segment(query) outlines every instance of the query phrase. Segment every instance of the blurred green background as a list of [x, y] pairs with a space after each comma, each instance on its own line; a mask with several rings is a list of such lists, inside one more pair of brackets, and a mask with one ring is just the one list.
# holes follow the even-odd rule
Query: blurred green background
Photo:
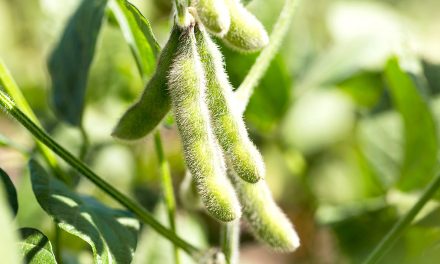
[[[301, 248], [293, 254], [276, 254], [254, 240], [244, 224], [241, 239], [241, 263], [360, 263], [399, 218], [417, 199], [437, 168], [429, 160], [437, 161], [440, 112], [440, 0], [339, 1], [323, 0], [308, 1], [302, 0], [284, 44], [252, 98], [245, 115], [251, 136], [263, 153], [267, 168], [267, 180], [276, 200], [295, 225], [302, 242]], [[133, 145], [115, 141], [109, 134], [123, 112], [139, 95], [144, 85], [136, 67], [135, 61], [118, 28], [105, 20], [98, 43], [88, 82], [84, 126], [90, 137], [91, 148], [86, 160], [94, 170], [119, 189], [135, 198], [165, 221], [166, 217], [162, 206], [157, 160], [151, 136]], [[77, 154], [81, 145], [81, 136], [77, 129], [58, 122], [51, 109], [50, 80], [47, 69], [47, 59], [62, 32], [68, 18], [79, 4], [79, 0], [0, 0], [0, 55], [46, 128], [62, 145]], [[2, 114], [0, 118], [0, 166], [11, 175], [19, 193], [20, 210], [16, 221], [18, 226], [36, 227], [53, 238], [52, 222], [39, 206], [31, 190], [26, 158], [18, 151], [1, 143], [9, 139], [26, 150], [34, 146], [30, 135], [12, 119]], [[438, 263], [440, 259], [440, 209], [438, 201], [433, 199], [381, 263]], [[178, 231], [196, 245], [218, 244], [219, 225], [201, 212], [187, 212], [179, 203]], [[172, 263], [171, 245], [146, 227], [142, 232], [134, 263]], [[171, 25], [171, 0], [132, 0], [149, 20], [161, 45], [166, 41]], [[176, 191], [185, 173], [180, 143], [175, 127], [162, 129], [166, 155], [170, 162]], [[417, 87], [414, 94], [403, 94], [384, 79], [387, 59], [396, 55]], [[241, 55], [223, 46], [228, 73], [235, 88], [243, 80], [258, 55]], [[247, 6], [265, 25], [270, 33], [283, 4], [282, 0], [254, 0]], [[87, 245], [69, 234], [62, 233], [66, 263], [89, 263], [92, 259]], [[91, 194], [113, 207], [118, 205], [84, 179], [79, 186], [79, 192]]]

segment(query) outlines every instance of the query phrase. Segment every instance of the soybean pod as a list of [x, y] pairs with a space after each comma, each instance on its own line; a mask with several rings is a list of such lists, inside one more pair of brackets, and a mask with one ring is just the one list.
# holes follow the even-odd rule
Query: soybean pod
[[260, 50], [269, 43], [269, 37], [264, 27], [258, 19], [243, 6], [239, 0], [225, 0], [226, 4], [227, 4], [231, 20], [229, 30], [223, 38], [224, 42], [232, 48], [242, 52], [255, 52]]
[[229, 170], [228, 175], [233, 183], [239, 197], [242, 208], [244, 219], [249, 225], [254, 235], [261, 241], [276, 251], [285, 252], [290, 252], [296, 250], [300, 245], [300, 240], [290, 221], [277, 205], [274, 200], [265, 180], [262, 180], [257, 183], [253, 184], [244, 181], [240, 178], [231, 170]]
[[119, 121], [112, 134], [115, 137], [126, 140], [136, 140], [145, 136], [155, 128], [169, 111], [171, 106], [170, 99], [167, 89], [168, 89], [167, 81], [168, 71], [177, 47], [179, 37], [182, 32], [181, 28], [175, 25], [172, 30], [171, 34], [167, 43], [163, 49], [160, 56], [155, 73], [147, 84], [143, 93], [140, 99], [126, 111]]
[[246, 128], [240, 113], [238, 111], [238, 105], [234, 96], [232, 87], [224, 68], [223, 58], [218, 48], [204, 29], [203, 26], [198, 24], [195, 30], [198, 51], [202, 60], [206, 78], [207, 94], [207, 100], [214, 132], [226, 156], [230, 161], [235, 171], [243, 180], [254, 183], [264, 177], [265, 171], [264, 161], [260, 153], [249, 138]]
[[221, 37], [226, 34], [229, 29], [230, 23], [230, 17], [228, 8], [226, 5], [225, 0], [193, 0], [191, 5], [196, 8], [198, 16], [200, 20], [208, 30], [213, 34]]
[[226, 175], [226, 170], [223, 157], [212, 131], [207, 106], [205, 102], [205, 84], [204, 73], [196, 47], [196, 41], [194, 33], [194, 23], [190, 23], [183, 30], [180, 36], [177, 51], [170, 70], [168, 83], [170, 95], [176, 122], [182, 141], [186, 165], [193, 176], [199, 195], [209, 214], [221, 221], [231, 221], [241, 216], [240, 206], [234, 190]]

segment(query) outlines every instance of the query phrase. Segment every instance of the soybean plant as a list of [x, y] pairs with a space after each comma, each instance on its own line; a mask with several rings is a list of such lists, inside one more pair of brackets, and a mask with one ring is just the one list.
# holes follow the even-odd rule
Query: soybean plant
[[[159, 57], [155, 73], [151, 77], [138, 101], [131, 106], [120, 119], [114, 130], [112, 135], [122, 140], [138, 140], [152, 132], [172, 108], [172, 110], [182, 143], [184, 160], [187, 168], [187, 173], [181, 187], [181, 199], [186, 209], [198, 209], [203, 206], [208, 213], [223, 225], [236, 226], [237, 228], [223, 234], [234, 236], [230, 241], [229, 248], [200, 250], [175, 234], [174, 221], [174, 206], [169, 206], [171, 229], [167, 228], [161, 224], [148, 212], [139, 205], [121, 193], [97, 175], [85, 164], [53, 140], [38, 126], [21, 111], [23, 100], [16, 89], [11, 89], [11, 80], [4, 81], [6, 75], [0, 64], [0, 85], [15, 98], [10, 99], [7, 94], [0, 88], [0, 106], [26, 127], [35, 137], [79, 172], [136, 215], [138, 219], [147, 224], [174, 243], [176, 247], [175, 261], [179, 262], [178, 246], [201, 263], [224, 263], [235, 264], [238, 255], [230, 249], [238, 247], [238, 224], [243, 212], [243, 220], [248, 223], [254, 235], [261, 241], [276, 251], [293, 251], [300, 245], [299, 239], [291, 223], [274, 201], [265, 180], [265, 167], [262, 155], [249, 137], [242, 115], [243, 107], [237, 98], [226, 71], [222, 54], [210, 35], [214, 35], [237, 51], [248, 53], [262, 50], [269, 42], [269, 37], [261, 22], [243, 6], [239, 0], [202, 0], [182, 1], [176, 0], [176, 11], [170, 36]], [[135, 14], [135, 23], [142, 22], [141, 14], [135, 7], [125, 1], [121, 1], [112, 8], [129, 8], [119, 15]], [[172, 183], [169, 183], [167, 195], [173, 197]], [[160, 140], [160, 135], [156, 133], [155, 142]], [[128, 252], [130, 263], [133, 252]], [[16, 105], [14, 101], [21, 103]]]

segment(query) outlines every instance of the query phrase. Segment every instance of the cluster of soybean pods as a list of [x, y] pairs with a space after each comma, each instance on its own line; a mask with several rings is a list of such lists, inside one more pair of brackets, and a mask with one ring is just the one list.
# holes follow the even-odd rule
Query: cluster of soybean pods
[[171, 108], [182, 140], [185, 161], [189, 171], [183, 184], [188, 187], [193, 183], [202, 203], [210, 215], [220, 221], [225, 222], [235, 221], [242, 215], [257, 238], [261, 241], [277, 251], [294, 251], [299, 245], [299, 239], [291, 223], [274, 201], [265, 181], [265, 168], [262, 156], [249, 137], [231, 85], [224, 67], [223, 56], [209, 34], [217, 36], [229, 46], [241, 52], [254, 52], [262, 49], [270, 40], [261, 22], [245, 8], [239, 0], [193, 0], [180, 19], [176, 18], [170, 37], [160, 56], [155, 74], [148, 83], [139, 101], [129, 108], [120, 120], [113, 133], [118, 139], [135, 140], [143, 137], [157, 126]]

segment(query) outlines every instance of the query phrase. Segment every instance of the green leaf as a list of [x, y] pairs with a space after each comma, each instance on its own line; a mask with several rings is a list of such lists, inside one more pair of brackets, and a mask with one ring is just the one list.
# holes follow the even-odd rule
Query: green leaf
[[274, 130], [288, 110], [291, 102], [292, 80], [288, 74], [284, 64], [283, 60], [278, 57], [273, 61], [271, 66], [269, 67], [265, 76], [261, 81], [250, 100], [245, 113], [246, 120], [261, 131], [261, 132], [266, 133]]
[[8, 203], [11, 209], [14, 216], [16, 216], [16, 215], [18, 211], [18, 204], [17, 193], [14, 185], [9, 176], [0, 167], [0, 180], [2, 183], [6, 192], [7, 196]]
[[393, 103], [403, 119], [405, 144], [404, 149], [404, 158], [400, 177], [397, 183], [398, 187], [405, 191], [412, 190], [425, 187], [434, 175], [437, 162], [437, 150], [438, 146], [435, 123], [427, 101], [422, 95], [412, 78], [400, 68], [397, 58], [391, 58], [386, 65], [385, 73], [385, 79], [388, 84]]
[[433, 94], [438, 95], [440, 92], [440, 64], [435, 64], [425, 60], [422, 60], [422, 64], [424, 76], [425, 76], [430, 89], [432, 95]]
[[48, 63], [49, 71], [52, 81], [52, 93], [54, 104], [56, 114], [64, 121], [76, 126], [81, 125], [82, 116], [84, 105], [86, 88], [90, 66], [94, 56], [97, 39], [105, 12], [107, 0], [83, 0], [76, 11], [71, 17], [59, 42], [52, 53]]
[[5, 198], [3, 186], [0, 183], [0, 226], [1, 230], [0, 243], [0, 251], [1, 263], [20, 263], [20, 260], [16, 245], [17, 241], [17, 235], [15, 231], [16, 229], [12, 219], [11, 212], [9, 207]]
[[[257, 129], [262, 133], [267, 133], [273, 131], [289, 109], [289, 105], [291, 101], [292, 87], [292, 79], [289, 75], [282, 58], [278, 56], [273, 61], [253, 94], [246, 109], [245, 116], [246, 121], [253, 127]], [[226, 67], [230, 80], [234, 87], [238, 87], [248, 73], [248, 69], [252, 67], [258, 55], [239, 54], [227, 48], [223, 48], [222, 51], [225, 56]]]
[[29, 164], [33, 189], [35, 195], [42, 208], [58, 222], [59, 227], [69, 233], [81, 238], [91, 246], [93, 252], [95, 263], [131, 263], [137, 243], [137, 238], [140, 226], [139, 223], [132, 215], [125, 211], [112, 209], [107, 207], [98, 201], [91, 197], [81, 196], [68, 189], [65, 184], [53, 177], [50, 177], [47, 173], [35, 160], [31, 160]]
[[375, 171], [382, 185], [385, 189], [389, 189], [396, 183], [403, 161], [403, 149], [404, 141], [401, 120], [399, 114], [394, 111], [384, 111], [373, 115], [369, 115], [361, 119], [358, 123], [356, 129], [356, 138], [368, 165]]
[[383, 82], [382, 78], [381, 73], [377, 72], [367, 71], [362, 71], [357, 73], [349, 78], [341, 82], [337, 85], [341, 90], [349, 95], [358, 106], [366, 108], [372, 108], [378, 104], [383, 94], [384, 88]]
[[160, 50], [160, 47], [153, 33], [149, 22], [134, 5], [125, 0], [115, 0], [110, 3], [111, 10], [112, 10], [126, 40], [129, 45], [134, 56], [141, 74], [144, 79], [149, 75], [151, 75], [155, 69], [156, 64], [156, 60]]
[[31, 264], [56, 264], [57, 262], [54, 255], [51, 244], [49, 240], [43, 233], [36, 229], [30, 228], [23, 228], [19, 230], [21, 234], [22, 240], [18, 244], [19, 249], [22, 257], [24, 258], [26, 263]]
[[[362, 263], [371, 248], [373, 248], [387, 231], [389, 231], [390, 226], [397, 220], [397, 214], [395, 209], [391, 206], [387, 206], [367, 211], [363, 214], [357, 214], [350, 218], [334, 223], [331, 228], [340, 244], [341, 250], [348, 259], [347, 263]], [[381, 263], [402, 263], [401, 260], [394, 260], [387, 255]]]

